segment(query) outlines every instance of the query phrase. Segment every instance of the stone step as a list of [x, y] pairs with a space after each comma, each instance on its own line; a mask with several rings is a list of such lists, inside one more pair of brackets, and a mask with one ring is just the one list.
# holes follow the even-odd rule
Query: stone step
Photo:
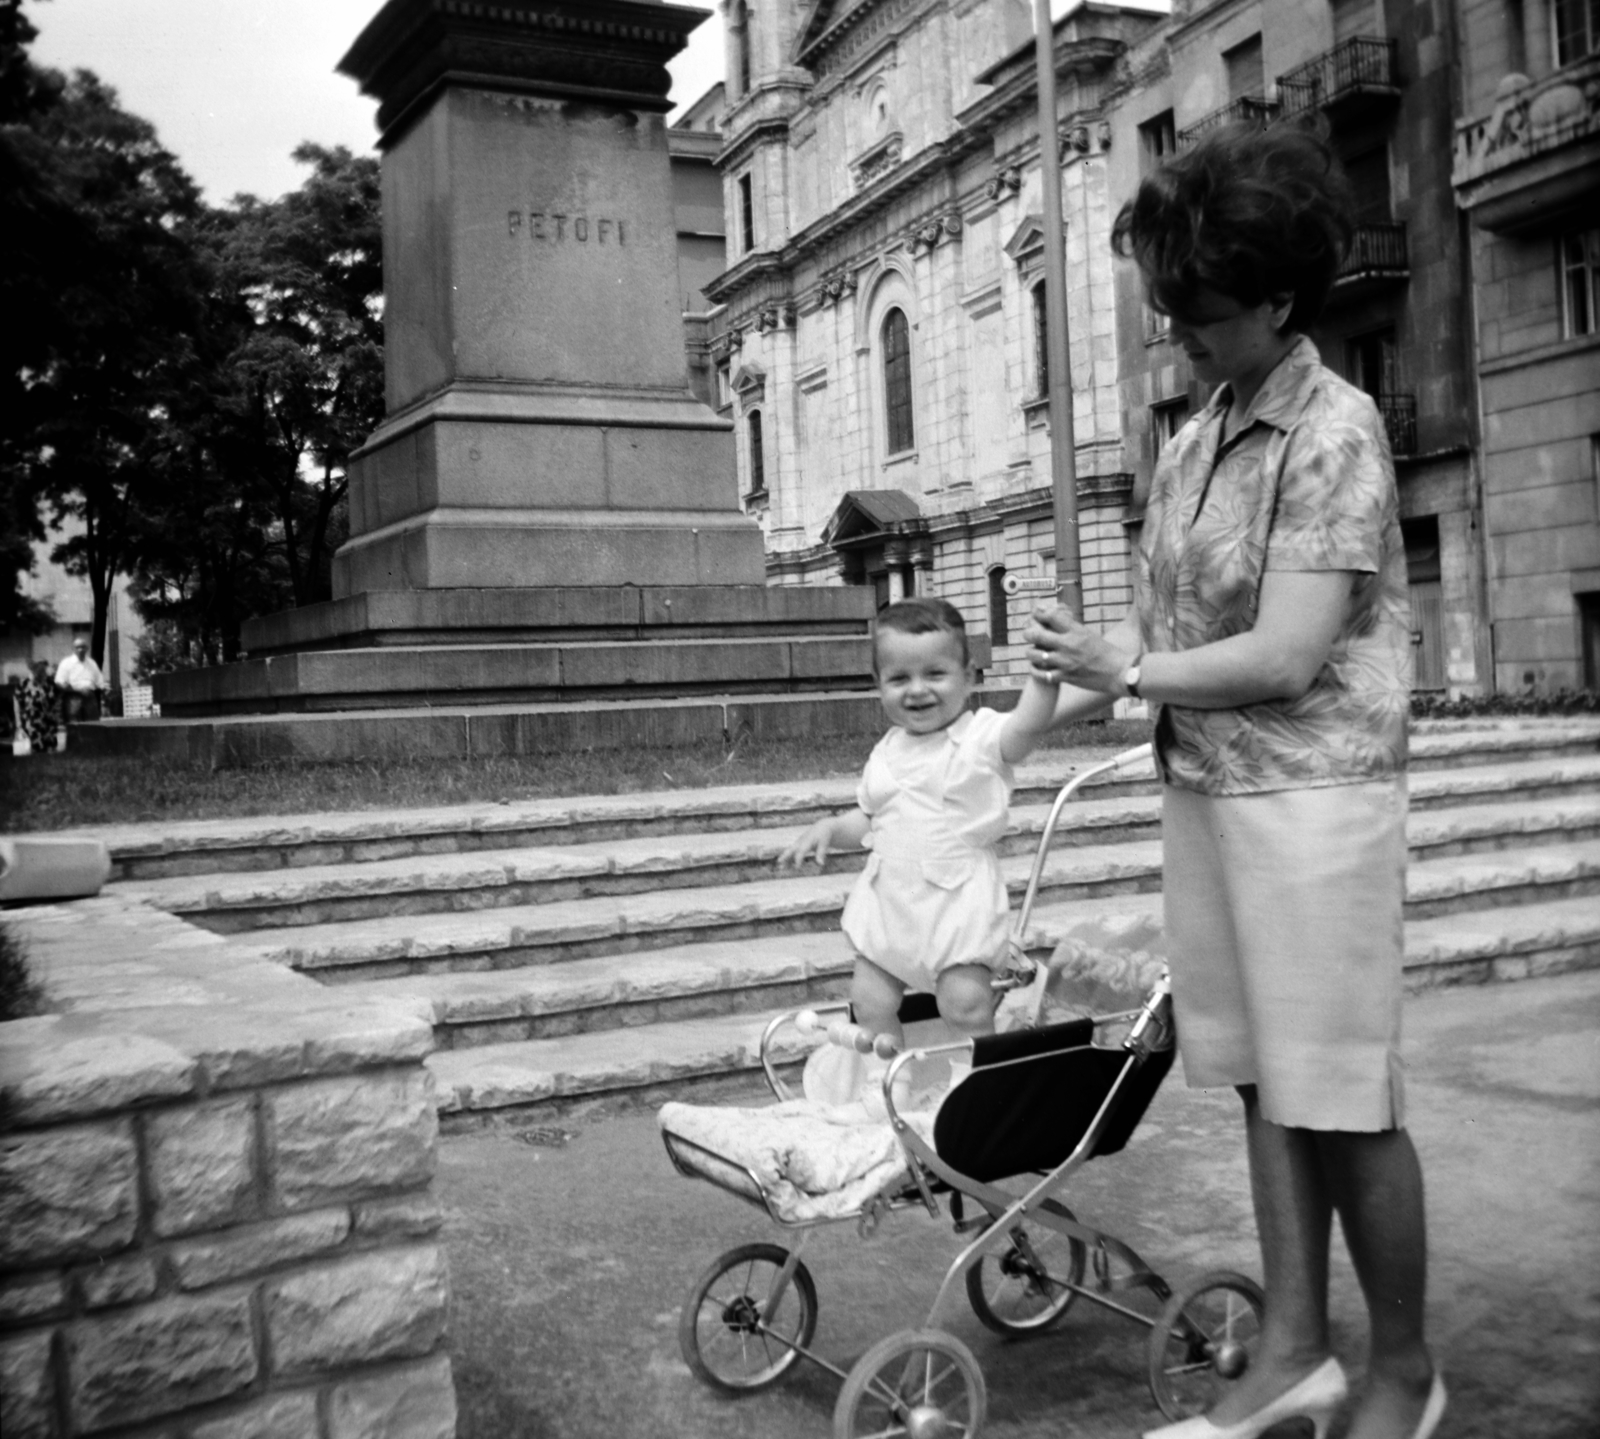
[[[667, 1098], [715, 1099], [719, 1090], [732, 1084], [744, 1089], [759, 1066], [759, 1039], [772, 1014], [792, 1004], [787, 997], [758, 1013], [729, 1013], [652, 1022], [630, 1032], [628, 1044], [617, 1044], [615, 1035], [599, 1031], [439, 1050], [427, 1060], [438, 1085], [441, 1120], [448, 1129], [504, 1120], [554, 1117], [577, 1110], [656, 1104]], [[1600, 907], [1586, 899], [1564, 899], [1485, 913], [1408, 921], [1406, 928], [1407, 989], [1554, 973], [1600, 964]]]
[[[463, 913], [378, 918], [359, 924], [332, 923], [256, 931], [249, 937], [261, 954], [329, 981], [376, 978], [391, 974], [512, 968], [688, 944], [820, 931], [836, 927], [855, 874], [832, 870], [709, 888], [645, 890], [639, 893]], [[1159, 888], [1160, 842], [1136, 841], [1112, 845], [1075, 847], [1052, 852], [1041, 885], [1041, 897], [1053, 901]], [[1015, 896], [1025, 887], [1032, 862], [1031, 854], [1003, 859], [1001, 867]]]
[[[329, 923], [254, 932], [254, 944], [265, 956], [333, 983], [405, 974], [516, 968], [693, 944], [820, 931], [835, 927], [854, 876], [842, 871], [708, 888], [647, 890], [636, 894], [456, 913], [382, 916], [359, 924]], [[1600, 840], [1454, 853], [1414, 862], [1408, 872], [1407, 916], [1423, 917], [1600, 891]], [[1158, 890], [1161, 862], [1159, 841], [1132, 841], [1113, 845], [1088, 845], [1052, 851], [1041, 879], [1040, 902], [1050, 904]], [[1025, 887], [1032, 857], [1019, 854], [1001, 862], [1015, 901]], [[1445, 850], [1466, 842], [1448, 828], [1435, 831]], [[1414, 820], [1424, 826], [1474, 813], [1460, 810]]]
[[[662, 889], [729, 885], [776, 878], [775, 859], [802, 829], [791, 823], [780, 827], [618, 839], [563, 846], [538, 845], [509, 850], [418, 856], [349, 865], [332, 864], [278, 871], [148, 881], [127, 887], [163, 909], [186, 916], [216, 932], [234, 933], [256, 928], [355, 921], [385, 916], [492, 908], [629, 894]], [[1075, 802], [1057, 825], [1057, 841], [1064, 847], [1111, 844], [1159, 837], [1160, 798], [1154, 794]], [[1034, 854], [1050, 808], [1043, 804], [1014, 807], [1012, 831], [1001, 844], [1002, 855]], [[865, 864], [865, 850], [831, 858], [830, 872], [855, 872]]]
[[[855, 778], [843, 775], [833, 779], [614, 796], [490, 803], [411, 810], [103, 826], [88, 831], [111, 850], [115, 880], [361, 863], [414, 855], [518, 848], [530, 844], [568, 844], [653, 835], [800, 824], [853, 803]], [[1555, 721], [1536, 729], [1527, 725], [1481, 730], [1430, 729], [1425, 722], [1412, 738], [1412, 808], [1431, 808], [1519, 790], [1535, 795], [1592, 787], [1600, 778], [1600, 721]], [[1019, 768], [1018, 804], [1047, 803], [1074, 772], [1066, 760], [1045, 751]], [[1088, 794], [1107, 795], [1156, 792], [1150, 781], [1093, 781]]]
[[[232, 876], [167, 879], [127, 887], [153, 904], [219, 933], [552, 903], [681, 888], [730, 885], [775, 878], [775, 859], [800, 830], [790, 827], [622, 840], [581, 845], [418, 857]], [[1414, 858], [1600, 837], [1599, 792], [1502, 803], [1451, 806], [1412, 815], [1408, 826]], [[1152, 839], [1159, 835], [1160, 799], [1154, 795], [1077, 802], [1064, 812], [1055, 834], [1063, 849]], [[1048, 805], [1014, 807], [1012, 831], [1000, 847], [1003, 855], [1034, 854], [1049, 811]], [[855, 872], [865, 863], [864, 851], [830, 859], [831, 873]]]
[[[847, 989], [854, 956], [837, 927], [823, 931], [690, 945], [485, 972], [420, 974], [368, 981], [362, 992], [424, 1008], [432, 1015], [438, 1044], [446, 1048], [543, 1038], [738, 1011], [791, 1006], [841, 996]], [[1109, 896], [1067, 904], [1037, 906], [1024, 941], [1030, 955], [1046, 957], [1069, 927], [1094, 917], [1113, 924], [1141, 917], [1159, 923], [1162, 897], [1158, 893]]]

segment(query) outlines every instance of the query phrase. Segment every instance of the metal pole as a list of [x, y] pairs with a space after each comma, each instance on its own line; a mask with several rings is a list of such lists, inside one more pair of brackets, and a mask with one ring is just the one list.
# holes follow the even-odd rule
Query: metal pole
[[1049, 0], [1035, 0], [1036, 52], [1039, 145], [1042, 180], [1048, 381], [1048, 406], [1051, 446], [1051, 471], [1056, 543], [1055, 574], [1059, 599], [1081, 621], [1083, 604], [1076, 488], [1075, 447], [1068, 324], [1053, 31]]

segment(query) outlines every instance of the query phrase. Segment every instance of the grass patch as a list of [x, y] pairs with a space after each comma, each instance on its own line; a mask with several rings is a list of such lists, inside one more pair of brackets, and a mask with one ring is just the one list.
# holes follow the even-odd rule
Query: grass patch
[[46, 994], [32, 976], [21, 940], [6, 926], [0, 924], [0, 1023], [46, 1012]]
[[[20, 832], [121, 823], [412, 808], [460, 804], [771, 783], [858, 774], [877, 737], [869, 736], [743, 743], [726, 752], [720, 745], [671, 749], [594, 751], [474, 760], [420, 759], [315, 764], [285, 763], [224, 770], [132, 759], [48, 754], [0, 763], [0, 831]], [[1070, 726], [1049, 738], [1047, 749], [1081, 752], [1086, 759], [1098, 758], [1148, 740], [1151, 726], [1144, 721], [1109, 721]]]

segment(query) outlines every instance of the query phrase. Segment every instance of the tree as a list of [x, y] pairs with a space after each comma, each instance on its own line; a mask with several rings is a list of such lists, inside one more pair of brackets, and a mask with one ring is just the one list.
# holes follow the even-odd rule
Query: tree
[[[24, 300], [36, 302], [41, 323], [29, 329], [33, 353], [17, 357], [15, 420], [8, 425], [7, 472], [25, 475], [58, 529], [67, 529], [51, 557], [88, 581], [93, 601], [92, 653], [102, 658], [112, 578], [133, 565], [143, 534], [148, 493], [160, 470], [156, 457], [169, 439], [170, 408], [182, 388], [203, 306], [204, 276], [192, 237], [201, 209], [197, 189], [146, 122], [121, 110], [114, 92], [85, 70], [65, 79], [35, 70], [38, 90], [54, 94], [30, 113], [22, 151], [42, 184], [36, 218], [46, 231], [58, 230], [71, 265], [35, 253], [27, 269]], [[43, 248], [38, 229], [31, 248]]]
[[54, 299], [79, 253], [82, 236], [52, 182], [47, 149], [30, 126], [57, 100], [60, 87], [29, 63], [26, 48], [37, 33], [21, 12], [19, 0], [0, 0], [0, 312], [6, 319], [0, 326], [0, 630], [43, 631], [54, 617], [22, 591], [20, 578], [34, 569], [33, 543], [45, 537], [34, 479], [26, 463], [22, 378], [29, 367], [42, 364], [53, 317]]
[[382, 273], [379, 167], [376, 159], [304, 142], [293, 156], [313, 169], [301, 188], [269, 203], [242, 195], [219, 228], [219, 283], [247, 308], [252, 324], [226, 362], [236, 387], [231, 405], [237, 424], [234, 460], [252, 471], [270, 496], [296, 605], [329, 597], [331, 554], [342, 536], [342, 514], [348, 484], [347, 461], [383, 416]]

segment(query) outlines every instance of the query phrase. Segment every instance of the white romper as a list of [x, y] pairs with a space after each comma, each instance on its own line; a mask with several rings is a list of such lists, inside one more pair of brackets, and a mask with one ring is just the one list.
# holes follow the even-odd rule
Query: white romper
[[1000, 756], [1000, 735], [1007, 716], [990, 708], [965, 713], [943, 731], [918, 737], [896, 726], [884, 735], [869, 757], [857, 792], [858, 805], [872, 820], [865, 843], [873, 850], [845, 905], [841, 926], [856, 951], [913, 989], [934, 991], [938, 973], [954, 965], [980, 964], [995, 970], [1004, 967], [1009, 936], [1009, 902], [995, 847], [1007, 829], [1014, 770]]

